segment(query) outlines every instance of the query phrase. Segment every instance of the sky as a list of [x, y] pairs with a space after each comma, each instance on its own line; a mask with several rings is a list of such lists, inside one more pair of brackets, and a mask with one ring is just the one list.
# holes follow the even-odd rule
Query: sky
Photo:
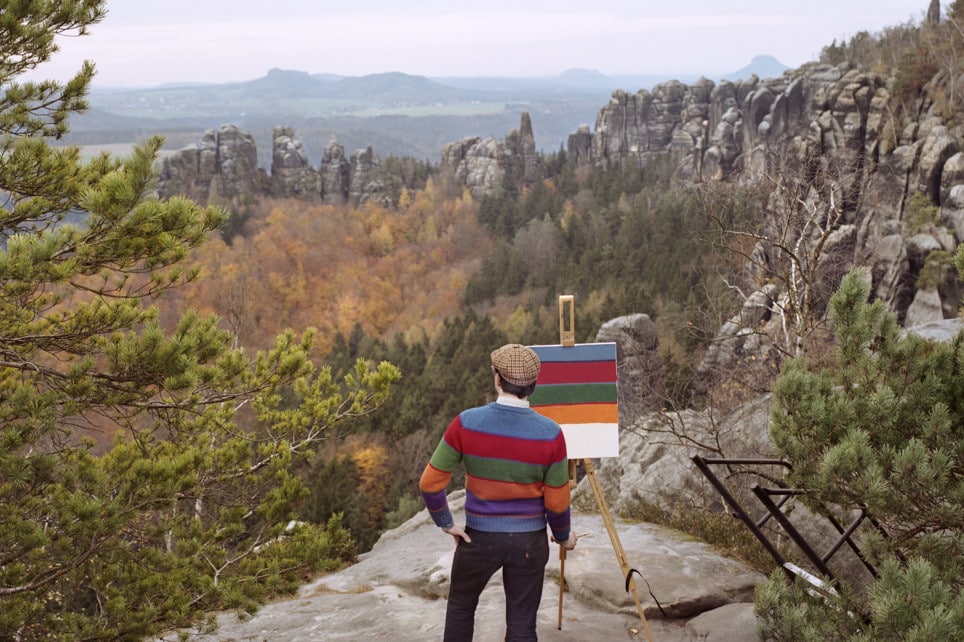
[[68, 79], [86, 58], [97, 65], [96, 87], [148, 87], [177, 82], [233, 82], [259, 78], [273, 68], [353, 76], [394, 71], [423, 76], [552, 76], [569, 69], [594, 69], [606, 75], [655, 74], [701, 74], [712, 78], [745, 67], [755, 55], [769, 54], [792, 68], [817, 58], [822, 47], [863, 31], [872, 32], [922, 18], [930, 0], [479, 0], [472, 2], [453, 0], [361, 0], [107, 0], [107, 16], [83, 37], [59, 38], [60, 53], [23, 79]]

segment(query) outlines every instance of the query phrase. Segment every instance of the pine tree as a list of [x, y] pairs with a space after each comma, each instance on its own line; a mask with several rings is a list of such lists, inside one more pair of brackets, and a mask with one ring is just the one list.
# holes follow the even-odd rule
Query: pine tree
[[[882, 573], [864, 596], [843, 593], [841, 599], [825, 601], [787, 584], [779, 572], [757, 590], [757, 606], [766, 634], [777, 640], [871, 640], [894, 639], [917, 640], [960, 639], [964, 629], [964, 556], [960, 555], [964, 541], [964, 332], [948, 343], [938, 343], [902, 333], [893, 315], [878, 301], [868, 305], [869, 287], [857, 272], [849, 274], [830, 303], [837, 345], [835, 366], [813, 373], [803, 359], [788, 361], [776, 385], [772, 435], [783, 455], [793, 464], [792, 486], [810, 489], [810, 506], [819, 512], [832, 505], [848, 510], [864, 506], [888, 535], [868, 534], [865, 546]], [[964, 270], [964, 248], [957, 255], [958, 268]]]
[[178, 198], [163, 203], [150, 196], [154, 162], [162, 141], [152, 137], [123, 160], [103, 155], [85, 163], [76, 148], [56, 148], [51, 143], [67, 131], [69, 114], [83, 110], [94, 65], [86, 63], [70, 82], [20, 83], [16, 78], [53, 56], [58, 34], [81, 35], [104, 15], [104, 0], [0, 2], [0, 640], [133, 640], [174, 627], [205, 623], [205, 613], [224, 608], [251, 610], [270, 595], [293, 589], [306, 572], [339, 563], [352, 549], [339, 520], [321, 526], [288, 524], [304, 487], [291, 471], [335, 423], [366, 412], [382, 401], [398, 373], [392, 365], [361, 362], [340, 382], [310, 361], [313, 332], [281, 334], [270, 349], [253, 356], [232, 349], [230, 336], [215, 318], [186, 313], [172, 332], [162, 330], [154, 302], [163, 306], [163, 293], [197, 277], [183, 262], [188, 253], [224, 222], [224, 212]]

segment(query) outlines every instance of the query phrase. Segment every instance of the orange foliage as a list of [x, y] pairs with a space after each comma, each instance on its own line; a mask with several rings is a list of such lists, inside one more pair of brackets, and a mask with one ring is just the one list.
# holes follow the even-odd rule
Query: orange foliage
[[194, 256], [203, 271], [200, 279], [177, 294], [166, 318], [189, 307], [220, 315], [242, 346], [264, 348], [273, 336], [285, 329], [318, 328], [318, 350], [327, 352], [336, 333], [347, 336], [357, 322], [369, 334], [385, 337], [417, 327], [430, 330], [444, 317], [457, 313], [463, 286], [491, 242], [477, 221], [477, 206], [467, 194], [447, 201], [438, 190], [431, 188], [407, 195], [397, 212], [371, 203], [356, 208], [282, 200], [264, 202], [230, 246], [213, 236]]
[[366, 497], [366, 516], [370, 526], [376, 527], [387, 509], [388, 491], [388, 481], [393, 478], [388, 466], [388, 451], [384, 445], [374, 445], [353, 451], [352, 460], [357, 468], [360, 480], [359, 489]]

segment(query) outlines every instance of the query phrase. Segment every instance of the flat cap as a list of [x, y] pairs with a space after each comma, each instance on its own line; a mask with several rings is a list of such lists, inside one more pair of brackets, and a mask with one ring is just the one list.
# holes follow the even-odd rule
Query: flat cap
[[541, 363], [537, 354], [529, 348], [520, 344], [507, 344], [491, 352], [491, 365], [500, 375], [503, 379], [515, 385], [526, 386], [536, 382], [541, 368]]

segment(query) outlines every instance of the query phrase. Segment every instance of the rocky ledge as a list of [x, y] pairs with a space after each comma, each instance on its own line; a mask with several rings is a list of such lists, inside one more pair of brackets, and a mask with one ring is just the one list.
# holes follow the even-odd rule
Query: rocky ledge
[[[231, 613], [218, 616], [219, 628], [214, 634], [190, 637], [199, 642], [292, 642], [385, 639], [413, 641], [441, 639], [453, 546], [451, 538], [437, 530], [424, 510], [403, 525], [384, 534], [371, 551], [360, 556], [358, 563], [305, 585], [295, 597], [267, 605], [246, 621]], [[662, 642], [752, 642], [758, 639], [751, 602], [754, 586], [764, 576], [717, 554], [708, 546], [681, 533], [654, 525], [615, 519], [616, 528], [629, 565], [641, 572], [646, 582], [637, 579], [637, 590], [653, 638]], [[575, 529], [582, 537], [577, 549], [568, 555], [564, 569], [568, 589], [564, 596], [562, 627], [558, 630], [560, 561], [553, 545], [538, 620], [540, 640], [556, 641], [647, 639], [631, 595], [627, 591], [610, 539], [599, 513], [575, 512], [573, 519]], [[476, 640], [501, 640], [504, 634], [502, 589], [498, 573], [481, 597], [476, 620]], [[449, 497], [456, 519], [460, 519], [465, 494], [460, 491]], [[665, 611], [663, 616], [650, 594], [646, 583]], [[177, 639], [173, 634], [163, 640]]]

